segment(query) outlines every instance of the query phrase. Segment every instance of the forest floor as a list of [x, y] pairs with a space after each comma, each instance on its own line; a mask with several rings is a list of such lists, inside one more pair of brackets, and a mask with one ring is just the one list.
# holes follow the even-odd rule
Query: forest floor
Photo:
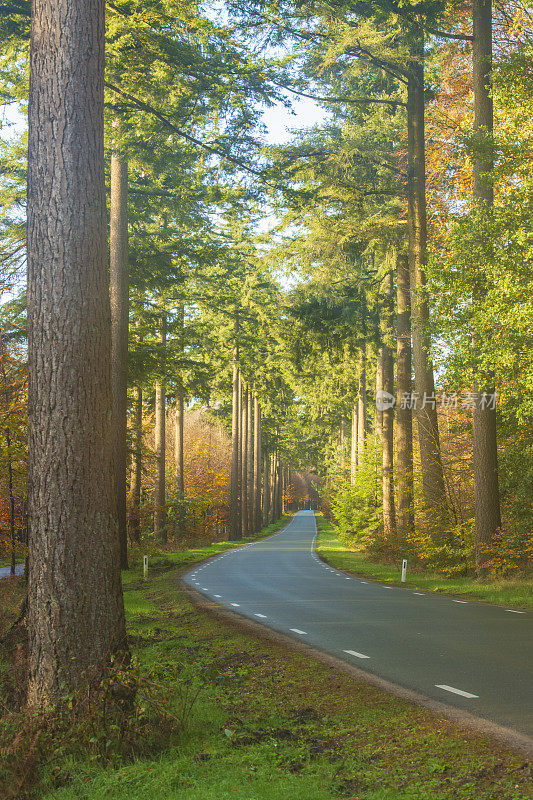
[[326, 518], [317, 513], [316, 518], [319, 532], [317, 540], [317, 553], [322, 559], [336, 568], [367, 578], [401, 586], [411, 589], [429, 591], [461, 596], [467, 596], [472, 599], [519, 609], [533, 609], [533, 580], [503, 579], [491, 581], [483, 581], [470, 577], [447, 577], [418, 569], [408, 569], [406, 583], [401, 583], [401, 564], [387, 564], [371, 560], [364, 552], [346, 547], [340, 542], [336, 530]]
[[[523, 756], [477, 732], [462, 729], [449, 720], [341, 673], [300, 653], [288, 650], [196, 609], [177, 587], [177, 574], [187, 566], [230, 547], [227, 543], [153, 557], [147, 582], [142, 580], [140, 563], [122, 575], [130, 645], [140, 680], [136, 712], [142, 736], [133, 757], [109, 753], [103, 759], [93, 743], [99, 735], [91, 736], [85, 749], [69, 741], [57, 741], [45, 751], [39, 769], [39, 780], [34, 796], [42, 800], [249, 800], [526, 800], [533, 797], [532, 769]], [[150, 709], [144, 709], [147, 686], [157, 685], [166, 705], [149, 724]], [[9, 580], [13, 592], [22, 581]]]

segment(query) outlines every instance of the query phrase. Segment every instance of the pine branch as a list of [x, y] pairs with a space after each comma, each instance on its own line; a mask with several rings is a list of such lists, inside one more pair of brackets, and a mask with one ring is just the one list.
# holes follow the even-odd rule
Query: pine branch
[[272, 81], [275, 85], [288, 91], [294, 94], [321, 102], [344, 103], [359, 105], [379, 104], [386, 105], [393, 107], [398, 106], [406, 107], [408, 105], [404, 101], [376, 98], [355, 98], [347, 96], [339, 96], [335, 97], [327, 96], [320, 96], [307, 93], [297, 90], [285, 84]]

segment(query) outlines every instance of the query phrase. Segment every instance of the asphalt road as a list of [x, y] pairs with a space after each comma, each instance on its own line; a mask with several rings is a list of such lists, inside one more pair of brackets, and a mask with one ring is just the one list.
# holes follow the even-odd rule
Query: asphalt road
[[319, 561], [314, 549], [316, 526], [313, 512], [299, 512], [281, 532], [269, 538], [226, 553], [198, 567], [185, 577], [186, 583], [221, 606], [294, 638], [396, 684], [527, 735], [533, 736], [533, 614], [441, 595], [422, 593], [349, 577]]
[[[10, 567], [0, 567], [0, 579], [10, 576]], [[22, 563], [16, 565], [15, 570], [17, 575], [22, 575], [24, 572], [24, 564]]]

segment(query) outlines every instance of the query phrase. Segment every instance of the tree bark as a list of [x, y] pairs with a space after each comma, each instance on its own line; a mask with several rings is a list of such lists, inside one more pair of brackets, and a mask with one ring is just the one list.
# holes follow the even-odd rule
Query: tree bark
[[131, 513], [130, 526], [132, 540], [139, 544], [141, 538], [140, 519], [141, 486], [142, 470], [142, 449], [143, 427], [143, 400], [142, 389], [136, 386], [134, 399], [133, 432], [133, 453], [130, 492]]
[[253, 393], [251, 385], [248, 391], [248, 404], [247, 419], [248, 423], [246, 440], [247, 438], [247, 525], [248, 535], [252, 534], [254, 530], [254, 463], [253, 408]]
[[254, 392], [254, 527], [254, 532], [258, 533], [261, 529], [262, 525], [261, 514], [261, 408], [258, 397], [258, 393]]
[[[394, 495], [394, 409], [392, 405], [389, 407], [385, 407], [382, 412], [382, 443], [383, 465], [383, 515], [384, 535], [389, 542], [394, 543], [396, 536], [396, 519]], [[393, 338], [393, 302], [392, 298], [393, 284], [393, 276], [390, 272], [385, 281], [385, 296], [383, 320], [384, 340], [381, 349], [382, 383], [384, 392], [394, 397], [394, 362], [390, 343]]]
[[6, 455], [8, 471], [8, 492], [10, 508], [9, 520], [10, 528], [10, 541], [11, 553], [10, 574], [15, 575], [16, 569], [15, 546], [16, 539], [15, 534], [15, 502], [13, 488], [13, 474], [11, 452], [11, 436], [9, 428], [5, 428], [6, 448]]
[[357, 463], [358, 455], [358, 450], [357, 446], [358, 442], [358, 411], [357, 402], [354, 402], [352, 410], [351, 439], [351, 449], [350, 470], [351, 484], [355, 486], [356, 480]]
[[110, 214], [110, 288], [112, 343], [112, 375], [115, 485], [117, 522], [120, 547], [121, 569], [128, 569], [127, 543], [126, 486], [127, 460], [127, 405], [129, 305], [128, 236], [127, 196], [128, 174], [127, 161], [117, 152], [112, 152], [111, 157]]
[[397, 260], [397, 317], [396, 321], [397, 341], [397, 392], [396, 415], [396, 436], [397, 494], [398, 532], [400, 541], [405, 542], [414, 532], [413, 489], [413, 453], [412, 430], [412, 411], [406, 399], [410, 398], [412, 390], [411, 339], [410, 311], [411, 307], [410, 296], [410, 280], [408, 259], [406, 253], [399, 253]]
[[415, 389], [418, 396], [416, 414], [419, 439], [423, 492], [426, 507], [431, 510], [436, 521], [443, 520], [447, 517], [447, 502], [441, 457], [435, 394], [433, 367], [430, 355], [429, 324], [429, 309], [424, 294], [426, 282], [427, 248], [427, 222], [425, 168], [424, 101], [424, 39], [422, 29], [417, 27], [412, 34], [412, 54], [415, 60], [411, 67], [408, 82], [408, 145], [409, 167], [408, 205], [410, 277], [412, 297], [412, 330]]
[[233, 380], [232, 385], [232, 451], [230, 497], [230, 520], [229, 541], [239, 540], [241, 534], [240, 521], [240, 485], [239, 452], [240, 447], [239, 436], [239, 429], [240, 405], [239, 401], [240, 387], [239, 364], [239, 346], [238, 342], [239, 324], [238, 314], [236, 312], [234, 324]]
[[[175, 464], [175, 489], [177, 508], [177, 527], [179, 535], [184, 535], [185, 531], [185, 497], [184, 474], [184, 388], [181, 367], [179, 367], [176, 376], [175, 433], [175, 450], [174, 454]], [[184, 309], [182, 304], [178, 312], [180, 325], [178, 346], [180, 358], [183, 354], [184, 344], [183, 340], [184, 320]]]
[[360, 352], [360, 375], [359, 380], [358, 411], [357, 415], [358, 425], [358, 463], [361, 465], [366, 443], [367, 421], [367, 402], [366, 379], [366, 353], [364, 344]]
[[[166, 389], [164, 380], [158, 380], [155, 385], [155, 450], [156, 466], [154, 490], [154, 535], [156, 540], [166, 543], [167, 539], [166, 510]], [[160, 324], [159, 341], [162, 346], [163, 354], [166, 343], [166, 321], [163, 317]]]
[[[473, 454], [475, 493], [475, 526], [476, 568], [479, 575], [484, 574], [490, 554], [487, 550], [501, 524], [498, 466], [496, 413], [489, 405], [480, 403], [483, 396], [494, 395], [495, 386], [487, 386], [490, 376], [482, 376], [484, 388], [480, 389], [479, 383], [480, 377], [476, 375], [477, 381], [474, 387], [477, 394], [477, 399], [473, 413]], [[473, 79], [474, 101], [474, 130], [492, 140], [493, 130], [493, 103], [491, 95], [492, 48], [492, 0], [473, 0]], [[494, 164], [491, 147], [482, 147], [473, 159], [473, 193], [474, 205], [488, 214], [492, 213], [494, 198], [492, 176]], [[479, 276], [475, 283], [474, 294], [482, 297], [487, 288], [486, 276]], [[491, 259], [491, 243], [481, 243], [489, 263]]]
[[249, 388], [246, 384], [242, 394], [241, 429], [241, 512], [241, 531], [243, 539], [248, 536], [248, 443], [247, 439], [248, 429], [248, 410]]
[[263, 524], [267, 527], [270, 523], [270, 461], [269, 457], [266, 453], [264, 457], [263, 474]]
[[[378, 397], [378, 393], [384, 389], [383, 380], [383, 348], [380, 343], [378, 350], [376, 362], [376, 398]], [[376, 432], [381, 441], [383, 434], [383, 411], [376, 405]]]
[[31, 20], [27, 226], [29, 398], [28, 403], [29, 461], [28, 511], [30, 557], [28, 599], [29, 653], [28, 701], [38, 708], [102, 672], [115, 652], [127, 652], [120, 570], [120, 550], [115, 516], [114, 489], [111, 369], [111, 336], [103, 136], [104, 49], [104, 0], [34, 0]]

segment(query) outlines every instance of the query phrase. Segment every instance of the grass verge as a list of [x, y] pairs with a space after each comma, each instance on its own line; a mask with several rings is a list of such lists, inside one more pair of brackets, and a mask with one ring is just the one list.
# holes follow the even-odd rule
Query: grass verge
[[153, 567], [145, 583], [136, 569], [123, 575], [130, 647], [145, 681], [158, 681], [168, 692], [170, 711], [179, 722], [178, 731], [163, 745], [149, 741], [154, 729], [148, 727], [142, 755], [102, 762], [77, 750], [74, 756], [68, 743], [58, 741], [40, 768], [40, 784], [36, 796], [42, 800], [234, 800], [526, 800], [533, 797], [531, 769], [521, 756], [476, 732], [460, 730], [453, 723], [365, 683], [351, 679], [318, 662], [248, 634], [196, 610], [177, 586], [175, 567], [178, 556], [182, 567], [212, 554], [212, 547], [168, 556], [166, 562]]
[[473, 599], [516, 608], [533, 609], [533, 585], [532, 581], [505, 579], [492, 582], [484, 582], [468, 577], [447, 578], [439, 575], [420, 571], [408, 571], [406, 583], [401, 584], [401, 565], [385, 564], [370, 560], [363, 552], [347, 548], [340, 542], [336, 530], [326, 518], [317, 513], [316, 518], [319, 532], [317, 540], [317, 552], [322, 559], [337, 568], [379, 581], [400, 585], [413, 589], [467, 596]]

